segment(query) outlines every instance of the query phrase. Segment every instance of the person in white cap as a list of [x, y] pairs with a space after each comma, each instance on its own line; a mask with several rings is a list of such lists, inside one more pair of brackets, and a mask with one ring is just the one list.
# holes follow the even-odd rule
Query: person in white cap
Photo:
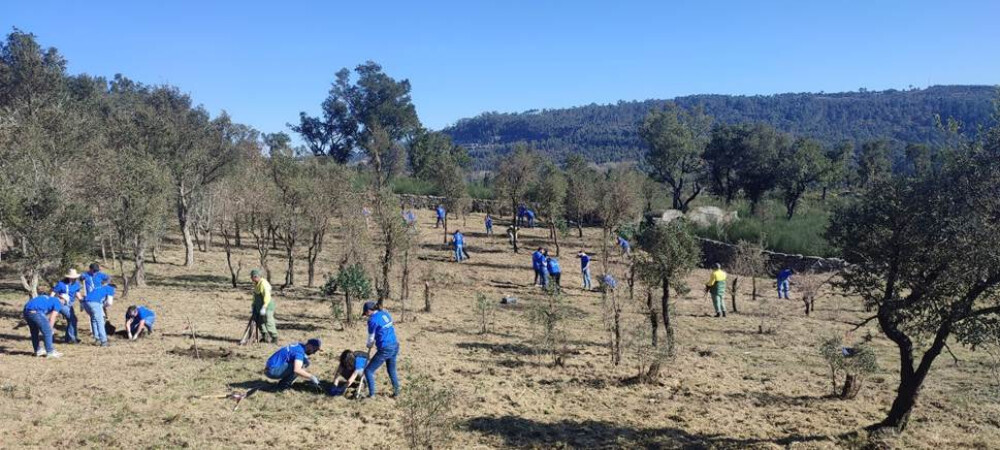
[[60, 299], [62, 306], [59, 313], [67, 320], [65, 343], [79, 343], [78, 334], [78, 319], [75, 313], [74, 305], [76, 301], [83, 299], [83, 291], [82, 286], [79, 280], [80, 274], [74, 269], [70, 269], [65, 275], [63, 279], [56, 284], [52, 289], [51, 296]]

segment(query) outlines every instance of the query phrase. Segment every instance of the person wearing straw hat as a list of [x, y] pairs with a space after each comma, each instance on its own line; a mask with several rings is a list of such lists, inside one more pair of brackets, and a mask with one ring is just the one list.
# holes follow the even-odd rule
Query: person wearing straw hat
[[75, 313], [74, 304], [79, 300], [83, 300], [83, 291], [82, 286], [79, 280], [80, 275], [76, 270], [71, 268], [59, 282], [52, 289], [51, 296], [60, 299], [62, 306], [59, 313], [67, 320], [65, 339], [65, 343], [79, 343], [78, 334], [78, 319]]

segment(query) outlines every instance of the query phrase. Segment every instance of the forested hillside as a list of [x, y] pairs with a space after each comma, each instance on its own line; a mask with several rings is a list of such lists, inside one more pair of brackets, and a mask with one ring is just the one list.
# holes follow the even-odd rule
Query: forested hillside
[[[977, 127], [989, 123], [998, 89], [991, 86], [933, 86], [925, 89], [851, 92], [845, 93], [806, 93], [763, 96], [699, 95], [674, 98], [673, 102], [686, 109], [701, 107], [719, 123], [765, 122], [793, 135], [813, 137], [828, 146], [844, 140], [863, 141], [885, 138], [892, 143], [940, 143], [944, 136], [937, 127], [937, 115], [943, 120], [951, 118], [960, 122], [967, 133], [974, 134]], [[638, 125], [648, 112], [672, 100], [646, 100], [604, 105], [595, 104], [567, 109], [533, 110], [520, 113], [486, 113], [473, 118], [463, 119], [443, 130], [459, 144], [467, 147], [472, 157], [481, 164], [499, 153], [507, 153], [514, 143], [524, 141], [559, 160], [568, 152], [578, 152], [597, 163], [638, 159], [642, 152], [643, 144], [637, 132]]]

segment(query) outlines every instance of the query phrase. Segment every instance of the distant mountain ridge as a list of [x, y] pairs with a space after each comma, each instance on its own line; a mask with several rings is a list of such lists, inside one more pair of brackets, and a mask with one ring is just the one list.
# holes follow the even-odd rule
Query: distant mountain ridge
[[905, 143], [940, 144], [945, 136], [938, 128], [936, 118], [958, 120], [967, 134], [974, 135], [978, 128], [991, 122], [998, 90], [996, 86], [974, 85], [952, 85], [906, 90], [866, 91], [835, 93], [792, 93], [763, 96], [694, 95], [665, 100], [623, 101], [613, 104], [584, 106], [560, 109], [532, 110], [520, 113], [484, 113], [472, 118], [463, 119], [441, 131], [452, 137], [455, 142], [468, 148], [478, 165], [487, 166], [496, 156], [508, 152], [516, 142], [525, 142], [560, 162], [570, 152], [579, 152], [592, 161], [600, 163], [640, 159], [645, 147], [638, 135], [638, 126], [649, 111], [671, 101], [686, 109], [700, 106], [719, 123], [766, 122], [785, 132], [816, 138], [828, 146], [846, 140], [858, 142], [886, 138], [899, 148]]

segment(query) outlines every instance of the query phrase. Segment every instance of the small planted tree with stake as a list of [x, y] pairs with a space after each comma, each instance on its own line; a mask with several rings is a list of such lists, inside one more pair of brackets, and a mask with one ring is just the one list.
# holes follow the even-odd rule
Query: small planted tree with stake
[[[338, 291], [344, 294], [344, 310], [346, 317], [346, 321], [349, 326], [354, 324], [352, 301], [358, 299], [363, 299], [370, 298], [372, 293], [372, 284], [362, 265], [358, 264], [353, 264], [340, 271], [336, 277], [330, 277], [323, 288], [324, 294], [328, 296], [334, 296]], [[338, 315], [336, 305], [333, 309], [335, 316]]]

